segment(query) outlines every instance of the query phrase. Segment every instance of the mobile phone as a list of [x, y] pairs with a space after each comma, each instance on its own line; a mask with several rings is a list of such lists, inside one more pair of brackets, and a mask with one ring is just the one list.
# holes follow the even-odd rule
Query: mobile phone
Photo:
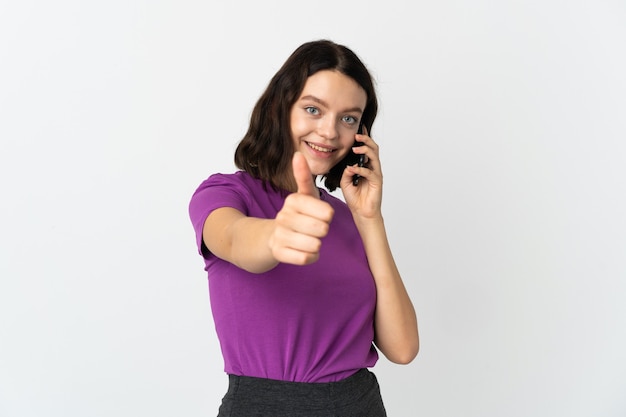
[[[365, 163], [365, 155], [363, 154], [356, 155], [351, 149], [350, 153], [351, 152], [354, 157], [351, 162], [352, 166], [355, 162], [359, 167], [363, 167]], [[356, 174], [352, 177], [352, 182], [354, 186], [358, 186], [360, 177], [360, 175]], [[363, 134], [363, 126], [362, 122], [359, 126], [357, 133], [359, 134]], [[362, 146], [363, 143], [355, 140], [354, 146]]]

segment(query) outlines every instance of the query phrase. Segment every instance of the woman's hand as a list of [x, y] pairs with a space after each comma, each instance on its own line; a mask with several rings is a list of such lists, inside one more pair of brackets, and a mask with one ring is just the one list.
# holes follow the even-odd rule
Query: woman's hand
[[293, 172], [297, 186], [297, 192], [289, 195], [286, 199], [282, 209], [276, 214], [274, 230], [269, 239], [269, 244], [272, 254], [277, 261], [291, 264], [304, 265], [312, 263], [318, 260], [321, 246], [321, 238], [327, 235], [335, 211], [329, 204], [319, 199], [319, 191], [315, 185], [312, 174], [305, 158], [300, 152], [296, 152], [292, 160]]
[[205, 222], [203, 230], [203, 240], [208, 249], [217, 256], [247, 271], [254, 273], [261, 273], [271, 270], [280, 262], [305, 266], [318, 260], [321, 246], [321, 239], [329, 232], [329, 226], [334, 214], [333, 208], [327, 203], [319, 199], [319, 191], [315, 186], [311, 172], [303, 155], [297, 152], [293, 158], [293, 169], [298, 191], [287, 197], [283, 206], [274, 219], [262, 219], [248, 216], [236, 209], [229, 207], [218, 208], [209, 215]]
[[[356, 134], [355, 139], [364, 145], [352, 148], [356, 155], [365, 154], [365, 163], [363, 167], [353, 166], [347, 166], [344, 170], [340, 183], [341, 188], [346, 202], [353, 214], [362, 218], [371, 218], [380, 216], [382, 199], [382, 184], [383, 180], [381, 166], [379, 156], [379, 148], [375, 141], [369, 136], [367, 131], [364, 126], [364, 134]], [[353, 186], [352, 179], [356, 173], [361, 177], [357, 186]]]

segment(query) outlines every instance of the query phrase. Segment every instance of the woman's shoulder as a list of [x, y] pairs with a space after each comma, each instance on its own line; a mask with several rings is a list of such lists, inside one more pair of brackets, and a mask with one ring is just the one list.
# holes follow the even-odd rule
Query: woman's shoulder
[[280, 191], [274, 189], [268, 184], [262, 180], [254, 177], [245, 171], [237, 171], [232, 173], [213, 173], [198, 186], [194, 193], [193, 198], [200, 196], [203, 198], [209, 198], [226, 197], [244, 199], [247, 203], [266, 195], [266, 198], [277, 198], [281, 197]]
[[243, 171], [238, 171], [233, 173], [214, 173], [200, 183], [194, 192], [189, 203], [190, 213], [199, 213], [204, 216], [214, 209], [225, 206], [233, 207], [245, 212], [252, 200], [254, 195], [258, 193], [258, 180], [256, 180], [247, 173]]
[[203, 180], [198, 188], [201, 189], [212, 187], [218, 187], [222, 186], [238, 188], [242, 187], [247, 188], [252, 188], [253, 189], [262, 185], [263, 182], [253, 177], [245, 171], [237, 171], [232, 173], [214, 173], [204, 180]]

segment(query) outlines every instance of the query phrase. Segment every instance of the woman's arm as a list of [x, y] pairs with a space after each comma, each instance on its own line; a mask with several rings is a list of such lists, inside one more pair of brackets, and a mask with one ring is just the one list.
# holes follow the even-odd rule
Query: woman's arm
[[419, 349], [419, 339], [417, 321], [415, 311], [395, 263], [388, 241], [383, 219], [383, 217], [372, 219], [362, 219], [356, 223], [362, 237], [370, 268], [375, 280], [377, 295], [375, 318], [375, 344], [390, 361], [402, 364], [407, 364], [415, 358]]
[[271, 252], [268, 241], [273, 232], [274, 224], [273, 220], [248, 217], [235, 208], [223, 207], [213, 211], [206, 220], [203, 227], [203, 241], [206, 246], [214, 255], [250, 272], [261, 273], [270, 270], [278, 264]]
[[[361, 153], [367, 156], [368, 162], [366, 168], [347, 167], [342, 177], [341, 186], [346, 202], [350, 208], [364, 245], [370, 269], [373, 275], [377, 291], [377, 299], [375, 317], [375, 344], [390, 361], [405, 364], [411, 362], [416, 356], [419, 350], [419, 336], [415, 310], [404, 285], [391, 251], [381, 211], [382, 193], [382, 173], [379, 158], [378, 145], [366, 134], [356, 136], [365, 145], [354, 149], [355, 153]], [[365, 180], [353, 187], [351, 179], [354, 174], [359, 174]]]
[[250, 272], [257, 273], [265, 272], [273, 268], [280, 262], [301, 265], [310, 264], [318, 259], [321, 246], [321, 238], [327, 235], [334, 212], [329, 204], [319, 199], [319, 195], [306, 161], [301, 154], [295, 153], [293, 161], [293, 169], [298, 190], [287, 197], [282, 208], [274, 219], [264, 219], [249, 217], [234, 208], [225, 207], [214, 210], [207, 218], [203, 227], [203, 242], [213, 254]]

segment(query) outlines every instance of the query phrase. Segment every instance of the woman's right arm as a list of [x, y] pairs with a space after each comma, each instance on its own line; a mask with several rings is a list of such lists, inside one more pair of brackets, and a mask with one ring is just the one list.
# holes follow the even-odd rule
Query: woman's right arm
[[309, 169], [303, 156], [296, 152], [293, 162], [294, 175], [298, 186], [298, 192], [288, 195], [283, 206], [274, 219], [263, 219], [247, 216], [238, 210], [230, 207], [224, 207], [214, 210], [207, 218], [203, 227], [203, 242], [213, 254], [249, 272], [262, 273], [274, 268], [279, 262], [301, 265], [313, 263], [319, 258], [321, 239], [327, 234], [334, 212], [329, 204], [320, 200]]
[[214, 255], [250, 272], [261, 273], [270, 270], [278, 264], [278, 260], [274, 258], [267, 242], [273, 233], [274, 225], [274, 220], [248, 217], [235, 208], [224, 207], [214, 210], [207, 218], [203, 227], [203, 241], [206, 246]]

